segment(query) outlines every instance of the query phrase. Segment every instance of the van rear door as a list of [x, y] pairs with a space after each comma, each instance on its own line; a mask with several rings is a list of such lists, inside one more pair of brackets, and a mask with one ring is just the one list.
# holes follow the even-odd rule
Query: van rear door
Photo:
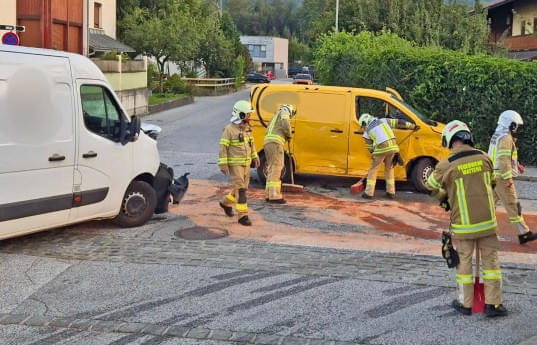
[[62, 225], [67, 222], [73, 199], [73, 180], [75, 149], [73, 89], [70, 66], [68, 58], [4, 51], [0, 52], [0, 239], [34, 230]]

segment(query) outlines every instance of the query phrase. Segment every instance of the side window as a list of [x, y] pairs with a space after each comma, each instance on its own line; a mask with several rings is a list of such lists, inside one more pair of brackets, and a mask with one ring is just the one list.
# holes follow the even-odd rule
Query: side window
[[84, 121], [84, 122], [87, 129], [96, 134], [117, 142], [120, 136], [121, 120], [119, 108], [110, 94], [108, 90], [101, 86], [91, 85], [83, 85], [80, 90]]
[[362, 113], [367, 113], [376, 117], [384, 117], [396, 119], [400, 119], [408, 121], [414, 123], [414, 121], [400, 110], [396, 107], [382, 100], [373, 98], [365, 97], [356, 97], [356, 114], [357, 120]]

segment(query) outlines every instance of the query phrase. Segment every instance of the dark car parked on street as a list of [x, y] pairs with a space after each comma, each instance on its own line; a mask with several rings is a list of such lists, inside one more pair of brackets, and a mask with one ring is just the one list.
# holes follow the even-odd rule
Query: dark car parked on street
[[255, 72], [251, 72], [246, 75], [246, 80], [247, 82], [258, 83], [270, 83], [270, 79], [267, 76], [260, 73]]

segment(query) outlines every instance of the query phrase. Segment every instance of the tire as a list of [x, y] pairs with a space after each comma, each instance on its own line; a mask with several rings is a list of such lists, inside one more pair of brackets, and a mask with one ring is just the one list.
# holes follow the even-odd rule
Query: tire
[[122, 201], [120, 212], [113, 222], [120, 226], [128, 228], [140, 226], [146, 223], [153, 215], [156, 207], [157, 201], [156, 193], [152, 186], [146, 182], [142, 181], [133, 181], [128, 188]]
[[[266, 164], [266, 159], [264, 154], [260, 154], [259, 159], [260, 157], [260, 165], [257, 169], [257, 173], [259, 180], [261, 184], [265, 184], [266, 182], [265, 168]], [[286, 183], [290, 183], [291, 180], [289, 170], [290, 172], [289, 165], [289, 158], [287, 154], [285, 154], [284, 162], [285, 162], [284, 168], [282, 170], [282, 182]]]
[[426, 185], [427, 179], [434, 169], [435, 165], [436, 165], [434, 160], [429, 158], [423, 158], [418, 160], [418, 161], [414, 166], [411, 173], [411, 180], [415, 188], [418, 192], [425, 193], [429, 190]]

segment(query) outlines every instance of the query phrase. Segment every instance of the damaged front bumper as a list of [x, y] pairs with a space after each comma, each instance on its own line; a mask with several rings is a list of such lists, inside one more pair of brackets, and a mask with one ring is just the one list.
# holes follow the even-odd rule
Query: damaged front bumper
[[168, 212], [169, 203], [178, 204], [183, 198], [187, 191], [189, 186], [188, 173], [187, 173], [176, 179], [174, 179], [174, 173], [173, 169], [165, 164], [161, 163], [157, 173], [154, 179], [153, 188], [155, 189], [157, 196], [157, 206], [155, 210], [155, 214], [159, 214]]

